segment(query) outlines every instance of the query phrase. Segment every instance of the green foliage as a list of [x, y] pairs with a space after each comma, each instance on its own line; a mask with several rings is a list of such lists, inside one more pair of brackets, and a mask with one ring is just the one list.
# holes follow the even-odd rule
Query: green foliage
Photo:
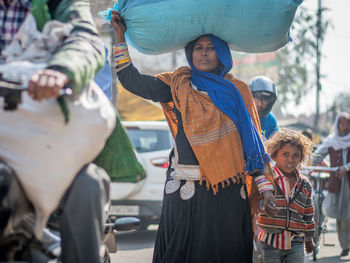
[[[292, 42], [282, 49], [277, 52], [278, 68], [278, 94], [281, 105], [286, 105], [286, 101], [294, 101], [296, 105], [300, 103], [300, 99], [314, 87], [316, 79], [314, 74], [316, 66], [317, 31], [317, 15], [308, 9], [301, 6], [299, 8], [291, 28]], [[320, 43], [322, 43], [330, 21], [323, 18], [321, 25], [321, 36]], [[327, 11], [327, 9], [322, 9], [321, 12]]]

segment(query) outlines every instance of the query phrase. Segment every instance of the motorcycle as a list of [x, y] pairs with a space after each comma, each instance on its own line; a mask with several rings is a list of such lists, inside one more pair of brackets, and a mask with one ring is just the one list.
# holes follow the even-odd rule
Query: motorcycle
[[[60, 263], [61, 247], [61, 242], [57, 217], [54, 213], [43, 231], [42, 239], [38, 240], [34, 235], [35, 217], [35, 213], [33, 207], [24, 192], [16, 177], [15, 172], [4, 162], [0, 161], [0, 262], [15, 262], [56, 263]], [[140, 225], [140, 219], [133, 217], [123, 217], [113, 221], [108, 219], [105, 225], [102, 242], [100, 249], [101, 262], [110, 263], [109, 253], [117, 253], [116, 231], [129, 231], [137, 229]], [[22, 92], [27, 90], [22, 85], [20, 81], [14, 80], [5, 80], [0, 77], [0, 105], [6, 111], [12, 111], [17, 109], [17, 107], [21, 102]], [[11, 234], [4, 235], [9, 220], [12, 215]], [[72, 91], [68, 88], [62, 91], [62, 95], [70, 95]]]

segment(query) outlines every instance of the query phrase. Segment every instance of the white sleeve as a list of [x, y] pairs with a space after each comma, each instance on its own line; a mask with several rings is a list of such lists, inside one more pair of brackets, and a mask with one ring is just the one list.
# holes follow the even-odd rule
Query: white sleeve
[[322, 145], [316, 149], [315, 153], [313, 153], [312, 157], [313, 161], [312, 159], [312, 164], [315, 165], [320, 164], [324, 158], [328, 155], [328, 148], [324, 147], [322, 147]]

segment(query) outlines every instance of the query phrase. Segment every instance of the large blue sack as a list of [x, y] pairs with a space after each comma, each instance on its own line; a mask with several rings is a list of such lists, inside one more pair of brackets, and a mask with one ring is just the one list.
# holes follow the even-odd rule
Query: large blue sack
[[127, 41], [140, 52], [147, 54], [159, 54], [183, 48], [189, 42], [201, 35], [211, 33], [226, 41], [232, 50], [253, 53], [267, 52], [274, 51], [284, 46], [290, 40], [289, 30], [297, 8], [304, 0], [119, 0], [118, 5], [127, 26]]

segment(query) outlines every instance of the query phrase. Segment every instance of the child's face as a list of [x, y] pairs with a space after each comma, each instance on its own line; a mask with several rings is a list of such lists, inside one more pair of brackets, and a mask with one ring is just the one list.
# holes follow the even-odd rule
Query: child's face
[[276, 155], [273, 159], [275, 161], [278, 168], [282, 173], [287, 175], [293, 173], [301, 161], [301, 153], [297, 146], [288, 143], [288, 144], [283, 145], [278, 151]]

